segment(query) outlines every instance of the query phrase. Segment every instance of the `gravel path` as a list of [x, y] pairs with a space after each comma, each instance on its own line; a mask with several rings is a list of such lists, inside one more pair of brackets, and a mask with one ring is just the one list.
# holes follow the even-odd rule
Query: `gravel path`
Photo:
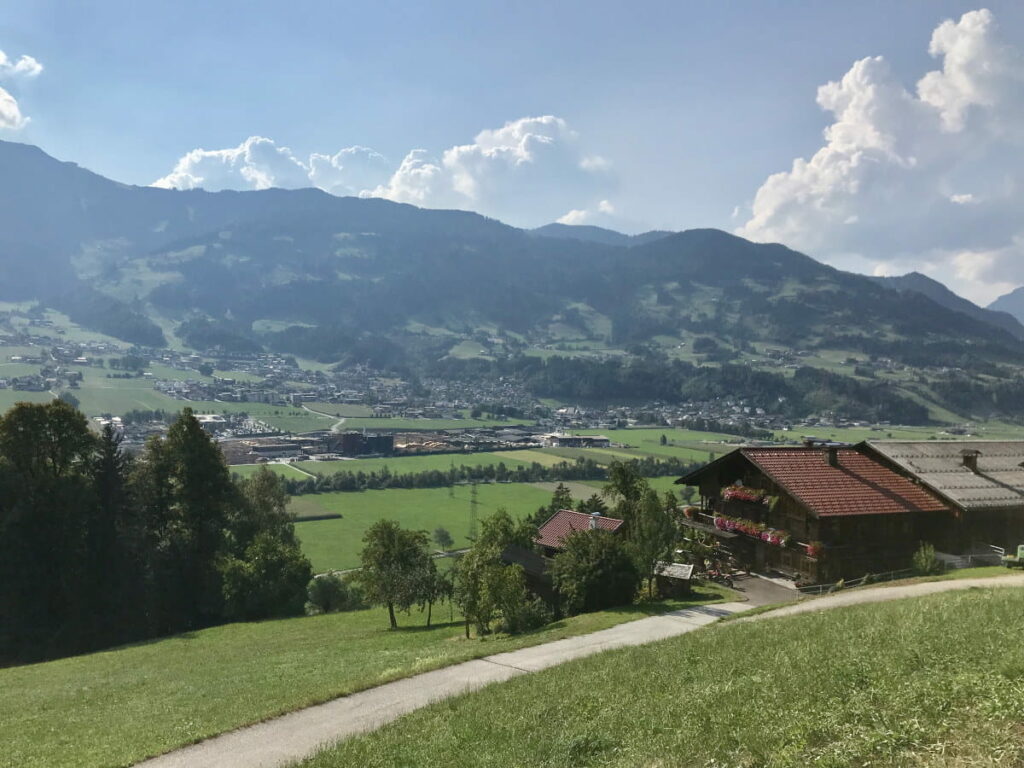
[[[755, 607], [753, 603], [726, 603], [717, 605], [696, 607], [633, 621], [601, 631], [474, 660], [400, 680], [227, 733], [137, 764], [146, 768], [264, 768], [284, 766], [307, 757], [326, 745], [379, 727], [430, 703], [606, 650], [656, 641], [690, 632], [726, 616]], [[976, 587], [1024, 587], [1024, 574], [1001, 577], [957, 580], [857, 590], [819, 597], [742, 620], [747, 621], [817, 611], [848, 605], [885, 601]]]

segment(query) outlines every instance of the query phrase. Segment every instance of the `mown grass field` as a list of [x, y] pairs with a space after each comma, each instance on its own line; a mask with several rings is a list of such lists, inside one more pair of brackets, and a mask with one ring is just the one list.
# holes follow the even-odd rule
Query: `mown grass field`
[[[293, 498], [290, 509], [300, 518], [339, 513], [342, 518], [301, 523], [296, 527], [304, 549], [318, 571], [356, 567], [362, 537], [368, 527], [379, 519], [395, 519], [405, 526], [433, 532], [439, 526], [449, 530], [459, 548], [469, 543], [469, 486], [457, 486], [453, 489], [401, 489], [304, 495]], [[511, 468], [520, 463], [527, 464], [537, 461], [548, 466], [582, 457], [590, 458], [602, 464], [650, 455], [638, 449], [545, 449], [485, 453], [427, 455], [326, 462], [300, 462], [296, 466], [308, 472], [328, 475], [338, 471], [378, 471], [384, 467], [397, 474], [449, 469], [452, 464], [469, 466], [504, 463]], [[503, 506], [516, 516], [533, 513], [537, 508], [550, 502], [551, 488], [544, 484], [478, 484], [478, 519]], [[650, 485], [660, 492], [672, 489], [680, 496], [683, 489], [673, 485], [676, 476], [649, 479]], [[606, 483], [599, 480], [576, 483], [577, 490], [588, 489], [586, 496], [599, 491]], [[707, 453], [692, 457], [671, 446], [658, 446], [669, 450], [659, 455], [679, 455], [686, 460], [707, 460]], [[256, 469], [233, 467], [232, 471], [251, 473]], [[274, 470], [290, 478], [287, 468], [281, 467]]]
[[[688, 461], [707, 461], [711, 455], [717, 456], [732, 450], [743, 438], [731, 434], [707, 432], [667, 427], [665, 428], [634, 428], [608, 431], [594, 430], [577, 430], [573, 434], [601, 434], [609, 438], [613, 443], [628, 446], [628, 448], [612, 448], [607, 450], [632, 456], [645, 455], [659, 457], [676, 457]], [[666, 440], [666, 445], [661, 444], [662, 435]]]
[[328, 475], [338, 471], [355, 472], [379, 471], [386, 466], [392, 473], [401, 474], [437, 470], [444, 471], [453, 466], [495, 465], [502, 463], [511, 468], [536, 462], [546, 466], [552, 466], [562, 462], [573, 462], [580, 458], [591, 459], [604, 466], [616, 460], [624, 461], [651, 456], [658, 458], [677, 457], [687, 461], [707, 461], [710, 454], [719, 455], [727, 449], [717, 445], [699, 449], [677, 445], [655, 446], [660, 450], [649, 450], [646, 443], [642, 447], [628, 448], [544, 448], [474, 453], [432, 454], [330, 461], [313, 461], [297, 462], [296, 466], [310, 473]]
[[[427, 630], [420, 612], [399, 616], [400, 631], [389, 632], [384, 609], [217, 627], [119, 649], [40, 664], [0, 670], [0, 722], [3, 734], [0, 764], [3, 768], [100, 768], [127, 766], [140, 760], [237, 727], [403, 677], [477, 657], [591, 632], [654, 613], [681, 607], [686, 604], [669, 601], [568, 618], [526, 635], [465, 640], [457, 615], [451, 624], [447, 605], [435, 608], [434, 620], [444, 622]], [[711, 586], [703, 591], [703, 602], [714, 602], [729, 593]]]
[[513, 450], [494, 452], [414, 455], [397, 457], [375, 458], [366, 458], [332, 461], [313, 461], [297, 462], [295, 465], [308, 472], [315, 474], [329, 475], [339, 471], [352, 472], [365, 472], [378, 471], [386, 467], [394, 474], [414, 473], [434, 470], [447, 471], [453, 466], [496, 465], [503, 462], [509, 468], [521, 465], [528, 465], [536, 460], [534, 452]]
[[[303, 549], [317, 571], [358, 567], [364, 532], [375, 522], [384, 519], [395, 520], [406, 528], [427, 530], [431, 535], [437, 527], [444, 527], [452, 534], [456, 548], [468, 545], [471, 488], [462, 485], [451, 488], [423, 489], [395, 489], [303, 495], [293, 498], [289, 508], [300, 517], [318, 514], [340, 514], [342, 518], [297, 523], [296, 530]], [[478, 488], [478, 521], [489, 515], [499, 507], [505, 507], [515, 518], [531, 514], [539, 507], [550, 503], [552, 493], [529, 484], [479, 484]]]
[[609, 652], [500, 684], [420, 710], [374, 733], [348, 741], [301, 765], [305, 768], [340, 768], [344, 766], [564, 766], [768, 766], [779, 768], [810, 766], [1008, 766], [1024, 764], [1024, 619], [1020, 589], [980, 589], [748, 623], [734, 621], [647, 646]]
[[207, 401], [174, 401], [179, 408], [189, 406], [197, 413], [247, 413], [250, 417], [261, 420], [280, 430], [297, 433], [329, 429], [336, 423], [337, 419], [311, 412], [300, 407], [274, 405], [261, 403], [238, 403]]
[[590, 435], [600, 434], [607, 437], [615, 443], [621, 443], [637, 447], [649, 447], [656, 450], [660, 447], [660, 437], [664, 434], [669, 442], [682, 443], [702, 443], [706, 442], [715, 443], [743, 440], [735, 435], [724, 433], [718, 433], [667, 427], [643, 427], [613, 430], [601, 430], [597, 429], [583, 430], [573, 430], [571, 434]]
[[866, 440], [969, 440], [980, 439], [1013, 440], [1024, 439], [1024, 427], [998, 422], [985, 422], [975, 425], [972, 437], [946, 434], [944, 426], [915, 427], [847, 428], [829, 428], [799, 427], [790, 432], [775, 433], [777, 438], [797, 440], [804, 436], [811, 436], [823, 439], [832, 439], [851, 443]]
[[[1024, 427], [996, 421], [974, 424], [975, 436], [950, 436], [943, 425], [916, 427], [912, 426], [864, 427], [796, 427], [792, 430], [775, 432], [774, 437], [778, 440], [798, 441], [805, 436], [855, 443], [865, 440], [996, 439], [1004, 440], [1024, 439]], [[573, 434], [603, 434], [614, 442], [629, 445], [645, 453], [675, 455], [675, 449], [687, 448], [706, 453], [710, 452], [723, 453], [733, 449], [728, 443], [736, 443], [745, 439], [735, 435], [670, 428], [631, 428], [619, 430], [574, 430]], [[664, 433], [669, 445], [660, 446], [660, 437]]]
[[286, 464], [270, 463], [262, 465], [255, 464], [241, 465], [233, 465], [229, 467], [231, 473], [243, 477], [249, 477], [255, 474], [259, 471], [260, 466], [266, 466], [269, 471], [286, 478], [299, 480], [308, 479], [308, 475], [301, 472]]
[[164, 410], [170, 412], [180, 411], [188, 403], [174, 399], [154, 389], [152, 380], [144, 378], [133, 378], [127, 379], [107, 378], [108, 370], [96, 368], [82, 368], [83, 380], [80, 387], [70, 391], [80, 400], [79, 408], [90, 417], [107, 413], [120, 416], [131, 410]]
[[346, 417], [372, 417], [373, 409], [368, 406], [356, 404], [345, 404], [322, 402], [310, 402], [305, 404], [308, 409], [339, 418]]
[[48, 392], [39, 392], [17, 391], [9, 389], [2, 389], [0, 392], [0, 413], [4, 413], [16, 404], [20, 402], [41, 403], [45, 403], [53, 400], [53, 395]]
[[628, 461], [634, 459], [675, 457], [687, 462], [705, 462], [733, 448], [718, 446], [712, 449], [705, 447], [697, 448], [675, 445], [677, 446], [665, 446], [666, 450], [659, 453], [655, 453], [632, 447], [622, 448], [618, 447], [604, 448], [542, 448], [537, 451], [571, 461], [579, 458], [592, 460], [601, 465], [607, 465], [614, 461]]
[[513, 419], [497, 420], [488, 420], [467, 418], [457, 419], [397, 418], [355, 417], [346, 419], [343, 426], [344, 430], [393, 431], [430, 431], [520, 424], [522, 420]]

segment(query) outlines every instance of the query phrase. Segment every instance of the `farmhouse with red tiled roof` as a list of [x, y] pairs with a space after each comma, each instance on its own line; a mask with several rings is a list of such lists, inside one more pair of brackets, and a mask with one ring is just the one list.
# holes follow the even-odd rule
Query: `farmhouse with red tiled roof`
[[589, 514], [567, 509], [563, 509], [558, 511], [542, 525], [538, 529], [537, 543], [548, 556], [552, 556], [563, 549], [563, 541], [574, 532], [596, 529], [606, 530], [614, 533], [620, 529], [623, 524], [622, 520], [608, 517], [597, 514]]
[[776, 570], [806, 582], [823, 582], [909, 567], [913, 553], [923, 540], [939, 544], [948, 540], [957, 520], [951, 506], [913, 478], [899, 473], [859, 447], [746, 447], [737, 449], [680, 479], [678, 483], [699, 486], [701, 501], [699, 510], [690, 510], [687, 525], [718, 536], [723, 547], [744, 564], [758, 570]]

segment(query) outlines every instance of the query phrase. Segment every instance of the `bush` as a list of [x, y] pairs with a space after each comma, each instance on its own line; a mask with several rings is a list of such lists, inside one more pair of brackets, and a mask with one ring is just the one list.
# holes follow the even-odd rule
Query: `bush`
[[574, 533], [565, 539], [563, 552], [555, 557], [552, 569], [552, 576], [556, 588], [565, 601], [564, 605], [568, 613], [591, 612], [631, 603], [635, 596], [640, 579], [635, 563], [623, 540], [614, 534], [603, 530], [587, 530]]
[[499, 625], [499, 631], [511, 634], [517, 634], [540, 628], [552, 622], [554, 618], [552, 611], [542, 599], [536, 596], [523, 602], [512, 612], [507, 613], [503, 616]]
[[928, 543], [922, 543], [918, 550], [914, 553], [912, 561], [914, 570], [920, 575], [925, 576], [939, 574], [943, 572], [944, 568], [944, 564], [937, 558], [934, 546]]
[[305, 605], [305, 611], [307, 615], [314, 615], [352, 610], [364, 607], [363, 595], [358, 585], [346, 580], [341, 572], [332, 571], [327, 573], [316, 576], [310, 580], [307, 586], [307, 601]]
[[303, 608], [302, 587], [309, 579], [311, 572], [310, 564], [297, 545], [281, 541], [266, 533], [260, 533], [246, 550], [243, 558], [227, 557], [220, 562], [225, 618], [232, 620], [252, 620], [300, 614]]

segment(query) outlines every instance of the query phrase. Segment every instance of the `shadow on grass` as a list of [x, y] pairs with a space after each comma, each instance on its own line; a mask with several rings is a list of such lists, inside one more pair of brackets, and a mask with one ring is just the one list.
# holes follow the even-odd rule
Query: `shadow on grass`
[[729, 600], [728, 596], [719, 592], [704, 590], [698, 587], [694, 589], [691, 594], [684, 598], [657, 599], [645, 600], [629, 605], [605, 609], [611, 613], [641, 613], [648, 616], [659, 615], [674, 611], [700, 606], [718, 601]]
[[399, 624], [398, 628], [386, 630], [390, 632], [405, 633], [410, 633], [425, 632], [449, 628], [462, 627], [465, 623], [461, 620], [453, 621], [432, 621], [429, 627], [425, 624], [413, 625], [405, 625]]

